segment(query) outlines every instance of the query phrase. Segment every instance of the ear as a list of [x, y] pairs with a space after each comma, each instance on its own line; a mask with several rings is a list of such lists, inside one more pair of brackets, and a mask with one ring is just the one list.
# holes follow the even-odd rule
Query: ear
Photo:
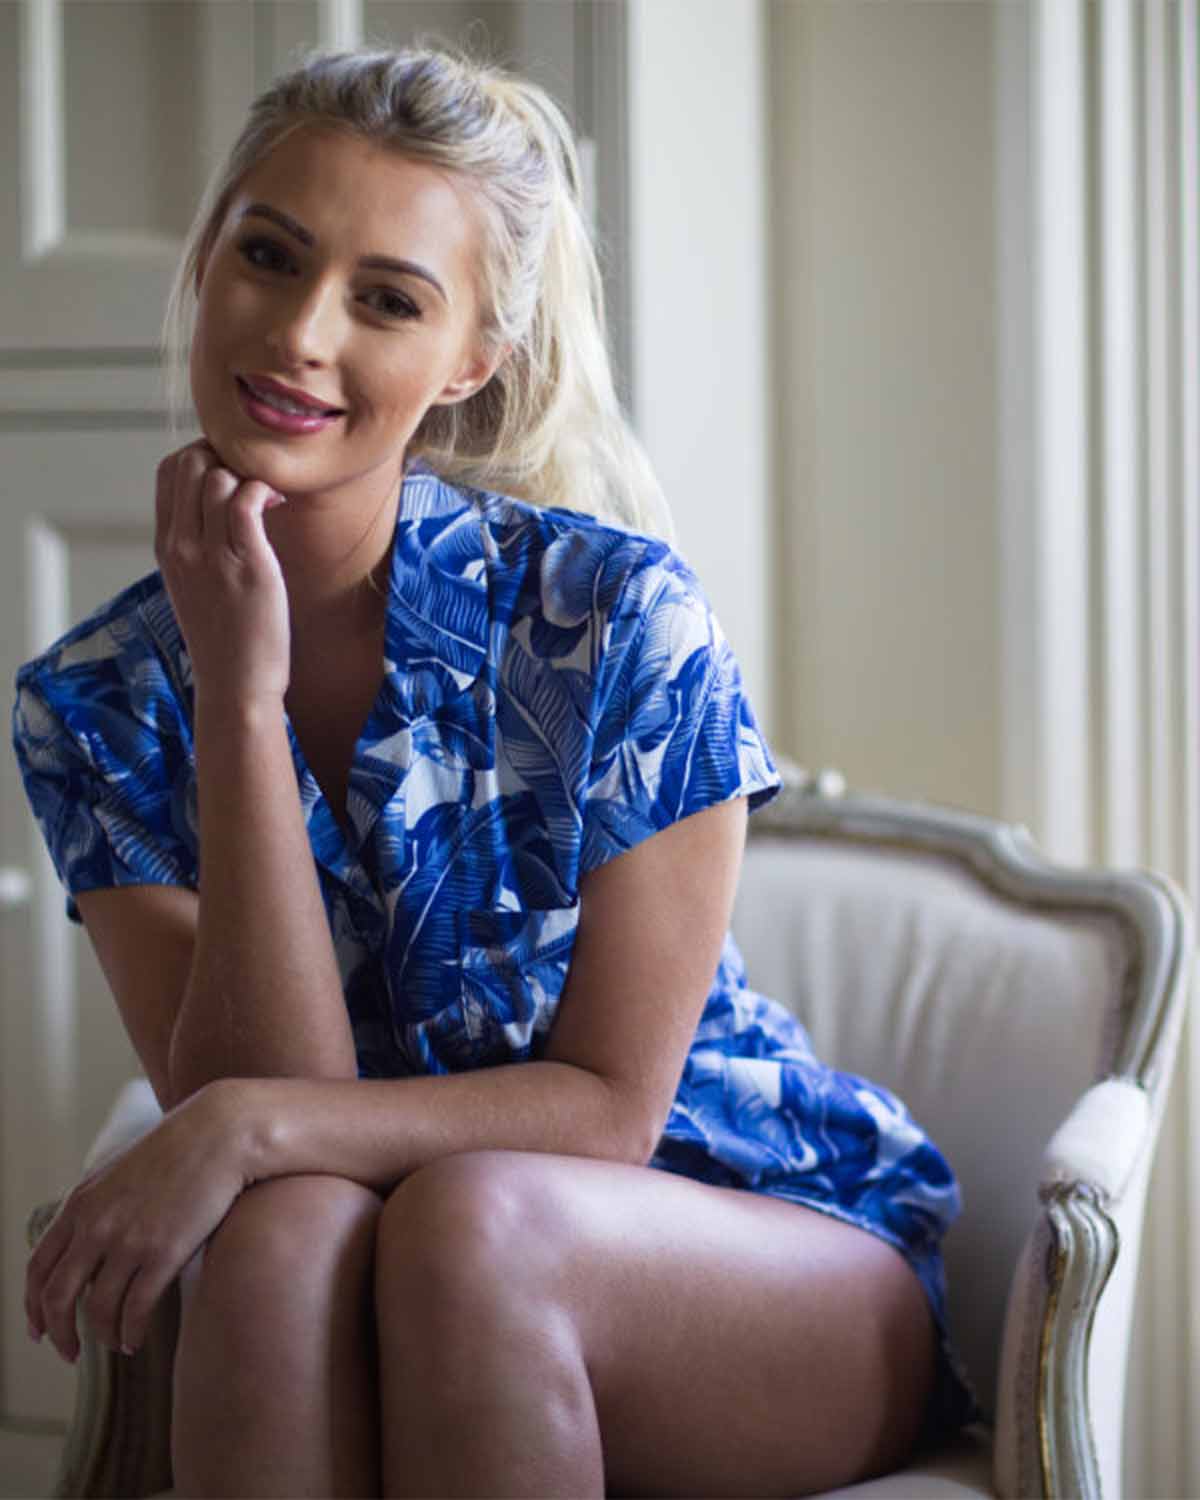
[[467, 400], [485, 386], [511, 353], [511, 346], [503, 345], [498, 348], [487, 352], [481, 348], [466, 362], [452, 380], [444, 386], [433, 405], [451, 405]]

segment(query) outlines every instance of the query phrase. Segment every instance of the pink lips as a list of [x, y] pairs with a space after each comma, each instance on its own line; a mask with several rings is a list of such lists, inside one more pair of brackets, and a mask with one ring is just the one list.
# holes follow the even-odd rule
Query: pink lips
[[[235, 377], [242, 407], [256, 423], [273, 431], [294, 434], [308, 434], [323, 430], [341, 417], [343, 412], [319, 402], [306, 393], [296, 390], [270, 378], [257, 375], [251, 378]], [[273, 397], [289, 405], [274, 404]]]

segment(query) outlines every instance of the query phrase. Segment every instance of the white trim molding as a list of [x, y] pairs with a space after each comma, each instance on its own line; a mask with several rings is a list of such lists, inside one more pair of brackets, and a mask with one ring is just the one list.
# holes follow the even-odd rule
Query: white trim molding
[[726, 0], [631, 0], [625, 13], [630, 315], [633, 418], [674, 513], [677, 545], [699, 576], [736, 654], [759, 721], [772, 736], [770, 601], [766, 270], [767, 266], [765, 13], [760, 2], [732, 5]]
[[1088, 826], [1093, 766], [1088, 744], [1091, 709], [1088, 673], [1078, 668], [1086, 660], [1091, 580], [1088, 565], [1088, 370], [1091, 339], [1087, 316], [1088, 267], [1085, 12], [1084, 0], [1052, 0], [1035, 8], [1033, 32], [1034, 214], [1034, 494], [1046, 501], [1036, 507], [1033, 567], [1037, 639], [1035, 719], [1040, 741], [1037, 756], [1037, 823], [1042, 843], [1064, 862], [1086, 863], [1091, 854]]
[[62, 122], [63, 20], [60, 0], [24, 0], [21, 10], [21, 115], [27, 126], [23, 133], [22, 192], [23, 255], [28, 262], [36, 261], [60, 245], [65, 227], [64, 157]]
[[[1148, 866], [1177, 880], [1195, 905], [1200, 897], [1200, 412], [1200, 0], [1029, 0], [1020, 6], [996, 5], [999, 343], [1002, 640], [1003, 816], [1028, 824], [1053, 857], [1063, 861]], [[1200, 1495], [1200, 1245], [1199, 1027], [1185, 1041], [1152, 1189], [1126, 1433], [1126, 1493], [1149, 1495]]]
[[348, 50], [362, 44], [364, 29], [363, 0], [320, 0], [319, 11], [319, 46], [333, 50]]

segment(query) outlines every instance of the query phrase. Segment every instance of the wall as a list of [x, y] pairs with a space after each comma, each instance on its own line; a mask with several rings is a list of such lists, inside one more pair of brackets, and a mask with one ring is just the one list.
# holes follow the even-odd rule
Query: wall
[[780, 543], [777, 552], [780, 746], [808, 765], [836, 764], [852, 784], [997, 812], [1000, 800], [996, 316], [993, 7], [898, 0], [882, 5], [854, 0], [773, 0], [769, 10], [774, 373]]
[[673, 508], [680, 549], [698, 573], [739, 659], [758, 718], [770, 736], [773, 732], [770, 545], [766, 314], [764, 13], [756, 0], [633, 0], [629, 7], [628, 82], [630, 134], [630, 255], [633, 407], [635, 420]]

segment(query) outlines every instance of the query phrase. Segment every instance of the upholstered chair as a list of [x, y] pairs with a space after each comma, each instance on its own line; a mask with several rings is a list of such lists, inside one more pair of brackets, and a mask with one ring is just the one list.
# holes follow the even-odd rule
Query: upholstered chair
[[[785, 793], [754, 818], [733, 924], [755, 987], [788, 1003], [803, 1018], [821, 1058], [894, 1088], [949, 1157], [961, 1184], [965, 1210], [945, 1241], [952, 1323], [959, 1351], [988, 1421], [895, 1474], [838, 1492], [844, 1498], [1120, 1495], [1122, 1417], [1131, 1315], [1148, 1176], [1192, 971], [1192, 923], [1172, 884], [1149, 873], [1070, 869], [1047, 863], [1023, 829], [950, 809], [845, 793], [834, 772], [813, 778], [791, 767]], [[65, 1496], [143, 1496], [169, 1489], [170, 1368], [179, 1308], [174, 1294], [165, 1299], [146, 1345], [133, 1360], [111, 1355], [85, 1334], [74, 1422], [66, 1443], [56, 1493]], [[91, 1168], [150, 1129], [160, 1115], [147, 1082], [136, 1079], [122, 1093], [86, 1164]], [[34, 1239], [55, 1209], [50, 1203], [30, 1219]]]

